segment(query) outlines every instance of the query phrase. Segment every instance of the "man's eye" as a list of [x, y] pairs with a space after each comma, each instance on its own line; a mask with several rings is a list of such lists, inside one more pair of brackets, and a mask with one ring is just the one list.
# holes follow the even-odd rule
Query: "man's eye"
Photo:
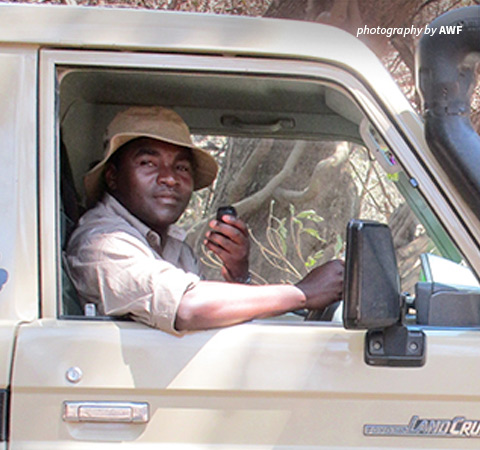
[[190, 172], [191, 170], [191, 169], [190, 165], [186, 164], [178, 164], [177, 166], [177, 170], [181, 172]]
[[141, 166], [154, 167], [155, 165], [154, 161], [149, 159], [142, 159], [140, 162], [140, 164]]

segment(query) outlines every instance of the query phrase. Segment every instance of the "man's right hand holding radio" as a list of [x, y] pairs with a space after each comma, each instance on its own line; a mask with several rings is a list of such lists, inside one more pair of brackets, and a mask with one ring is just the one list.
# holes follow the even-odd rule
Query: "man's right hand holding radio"
[[223, 263], [222, 274], [225, 280], [230, 282], [247, 283], [250, 281], [249, 267], [249, 256], [250, 244], [248, 228], [242, 220], [232, 215], [228, 215], [224, 214], [220, 219], [213, 220], [209, 223], [210, 229], [206, 234], [204, 242], [205, 247], [218, 256]]

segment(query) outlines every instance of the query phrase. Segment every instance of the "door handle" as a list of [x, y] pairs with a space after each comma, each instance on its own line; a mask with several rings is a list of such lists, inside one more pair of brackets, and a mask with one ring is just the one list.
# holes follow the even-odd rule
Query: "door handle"
[[63, 404], [63, 420], [67, 422], [81, 422], [126, 423], [147, 423], [149, 420], [149, 404], [145, 402], [98, 402], [94, 401], [84, 402], [75, 402], [65, 401]]
[[282, 118], [276, 119], [270, 122], [264, 123], [260, 123], [244, 121], [235, 116], [227, 115], [221, 117], [221, 123], [226, 127], [249, 131], [256, 132], [269, 132], [273, 133], [278, 132], [282, 130], [291, 129], [295, 128], [295, 121], [291, 118]]

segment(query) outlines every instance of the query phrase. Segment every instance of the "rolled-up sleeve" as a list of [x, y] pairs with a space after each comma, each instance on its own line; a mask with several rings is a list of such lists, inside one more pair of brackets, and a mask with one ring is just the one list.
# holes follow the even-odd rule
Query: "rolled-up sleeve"
[[130, 315], [133, 319], [169, 333], [178, 334], [174, 326], [178, 307], [185, 292], [195, 286], [199, 279], [196, 274], [185, 271], [162, 259], [158, 259], [149, 247], [130, 234], [122, 231], [116, 231], [105, 234], [95, 234], [83, 240], [82, 244], [68, 254], [67, 258], [72, 279], [84, 303], [94, 302], [102, 313], [109, 315]]

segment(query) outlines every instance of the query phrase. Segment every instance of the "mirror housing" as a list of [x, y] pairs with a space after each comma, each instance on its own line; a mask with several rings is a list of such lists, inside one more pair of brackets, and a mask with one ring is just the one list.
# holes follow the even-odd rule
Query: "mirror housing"
[[346, 260], [344, 290], [344, 302], [343, 321], [346, 329], [371, 329], [388, 327], [400, 321], [401, 311], [401, 296], [399, 276], [391, 232], [387, 225], [372, 221], [351, 220], [347, 227], [347, 237]]
[[347, 227], [346, 265], [345, 269], [343, 322], [346, 329], [366, 329], [364, 357], [366, 363], [373, 366], [419, 367], [425, 364], [426, 335], [420, 330], [411, 330], [403, 324], [406, 302], [401, 293], [400, 282], [392, 236], [387, 225], [372, 221], [352, 220]]
[[463, 287], [456, 286], [433, 282], [418, 282], [415, 287], [415, 307], [417, 311], [416, 323], [421, 325], [459, 327], [478, 327], [480, 324], [480, 290], [465, 286]]

